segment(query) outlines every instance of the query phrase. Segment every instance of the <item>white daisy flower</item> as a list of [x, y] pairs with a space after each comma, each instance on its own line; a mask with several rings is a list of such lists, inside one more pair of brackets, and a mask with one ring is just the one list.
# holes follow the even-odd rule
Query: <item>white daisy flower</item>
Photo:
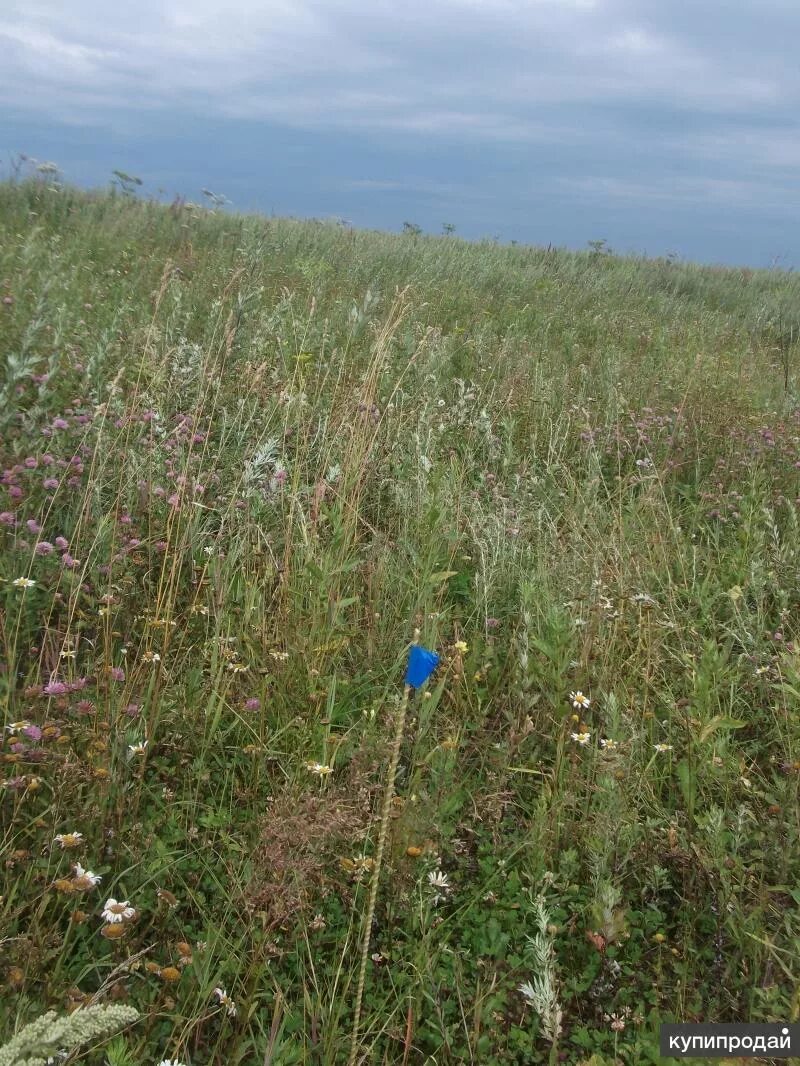
[[317, 762], [309, 762], [305, 764], [308, 771], [318, 776], [326, 776], [334, 772], [331, 766]]
[[569, 697], [572, 703], [572, 706], [576, 709], [587, 709], [590, 705], [590, 699], [580, 690], [571, 692]]
[[148, 744], [148, 740], [145, 740], [137, 744], [129, 745], [128, 749], [130, 757], [140, 756], [144, 755]]
[[167, 1059], [163, 1059], [157, 1066], [186, 1066], [177, 1060]]
[[136, 909], [130, 906], [128, 901], [118, 901], [113, 898], [109, 898], [106, 903], [102, 912], [103, 919], [109, 924], [116, 924], [133, 919], [136, 915]]
[[603, 738], [600, 740], [600, 744], [603, 749], [611, 751], [618, 748], [618, 742], [615, 740], [607, 738]]
[[587, 731], [588, 732], [571, 733], [572, 740], [582, 746], [586, 746], [591, 738], [591, 733]]
[[654, 745], [654, 750], [658, 753], [664, 753], [673, 750], [673, 745], [665, 743], [658, 743]]
[[220, 1004], [226, 1008], [228, 1015], [232, 1017], [236, 1016], [236, 1007], [234, 1002], [224, 989], [220, 987], [216, 987], [213, 992], [217, 997]]
[[83, 882], [92, 887], [98, 885], [102, 879], [101, 875], [98, 875], [89, 870], [84, 869], [79, 862], [73, 866], [76, 881]]
[[68, 833], [56, 835], [55, 842], [59, 844], [62, 849], [76, 848], [80, 845], [83, 839], [83, 834], [75, 831]]
[[26, 577], [20, 577], [10, 582], [14, 587], [27, 589], [33, 587], [36, 583], [35, 581]]
[[4, 728], [12, 737], [31, 725], [30, 720], [21, 720], [9, 724]]
[[445, 899], [447, 895], [451, 890], [451, 886], [448, 878], [446, 874], [439, 870], [435, 870], [428, 873], [427, 879], [429, 884], [434, 891], [433, 901], [434, 905]]

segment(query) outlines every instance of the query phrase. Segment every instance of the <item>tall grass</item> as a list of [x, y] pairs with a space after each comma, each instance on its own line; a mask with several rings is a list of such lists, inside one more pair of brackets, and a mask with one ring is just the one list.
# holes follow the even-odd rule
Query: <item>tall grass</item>
[[[144, 1017], [105, 1051], [109, 1062], [344, 1063], [349, 1055], [364, 926], [408, 635], [416, 627], [443, 664], [412, 705], [402, 740], [365, 982], [359, 1061], [394, 1063], [656, 1062], [659, 1021], [798, 1018], [798, 818], [800, 665], [797, 643], [800, 418], [790, 317], [800, 295], [796, 276], [361, 231], [319, 222], [245, 217], [49, 186], [42, 180], [0, 185], [0, 450], [0, 689], [4, 710], [0, 805], [4, 865], [0, 874], [0, 1035], [7, 1038], [43, 1011], [105, 1000], [128, 1002]], [[120, 923], [101, 916], [108, 898], [135, 910]]]

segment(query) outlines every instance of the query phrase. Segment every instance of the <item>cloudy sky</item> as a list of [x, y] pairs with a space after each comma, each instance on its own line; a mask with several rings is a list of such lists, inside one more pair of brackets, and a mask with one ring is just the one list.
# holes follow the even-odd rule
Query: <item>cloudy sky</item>
[[237, 209], [314, 217], [343, 216], [358, 226], [396, 230], [409, 220], [434, 233], [450, 222], [462, 236], [578, 247], [601, 238], [617, 251], [758, 266], [800, 266], [800, 3], [796, 0], [269, 0], [69, 0], [4, 0], [0, 11], [0, 175], [8, 175], [12, 155], [19, 152], [59, 163], [67, 179], [82, 185], [106, 185], [114, 167], [142, 177], [145, 192], [200, 199], [203, 186], [226, 195]]

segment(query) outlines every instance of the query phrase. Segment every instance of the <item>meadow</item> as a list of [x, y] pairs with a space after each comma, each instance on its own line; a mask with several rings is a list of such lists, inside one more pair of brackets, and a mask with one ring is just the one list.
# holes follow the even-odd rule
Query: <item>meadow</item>
[[[61, 1014], [103, 1003], [135, 1007], [137, 1021], [84, 1047], [71, 1062], [212, 1064], [657, 1064], [661, 1021], [797, 1021], [800, 1014], [800, 631], [800, 400], [796, 386], [800, 280], [793, 274], [615, 257], [598, 242], [584, 252], [355, 230], [335, 222], [243, 216], [178, 200], [170, 206], [122, 192], [79, 192], [41, 175], [0, 185], [0, 818], [0, 1044], [49, 1009]], [[441, 663], [409, 701], [370, 937], [360, 1031], [352, 1040], [364, 925], [406, 661], [414, 635]]]

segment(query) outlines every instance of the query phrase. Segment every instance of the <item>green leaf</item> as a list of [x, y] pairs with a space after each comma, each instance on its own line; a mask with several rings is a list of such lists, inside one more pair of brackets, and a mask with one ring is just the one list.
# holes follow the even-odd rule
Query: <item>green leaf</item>
[[697, 738], [698, 742], [702, 743], [709, 739], [713, 734], [719, 730], [727, 729], [731, 730], [743, 728], [747, 723], [743, 720], [733, 718], [725, 716], [716, 716], [703, 726]]
[[458, 572], [454, 571], [440, 571], [432, 574], [428, 579], [428, 583], [434, 585], [439, 584], [453, 577], [457, 576]]

